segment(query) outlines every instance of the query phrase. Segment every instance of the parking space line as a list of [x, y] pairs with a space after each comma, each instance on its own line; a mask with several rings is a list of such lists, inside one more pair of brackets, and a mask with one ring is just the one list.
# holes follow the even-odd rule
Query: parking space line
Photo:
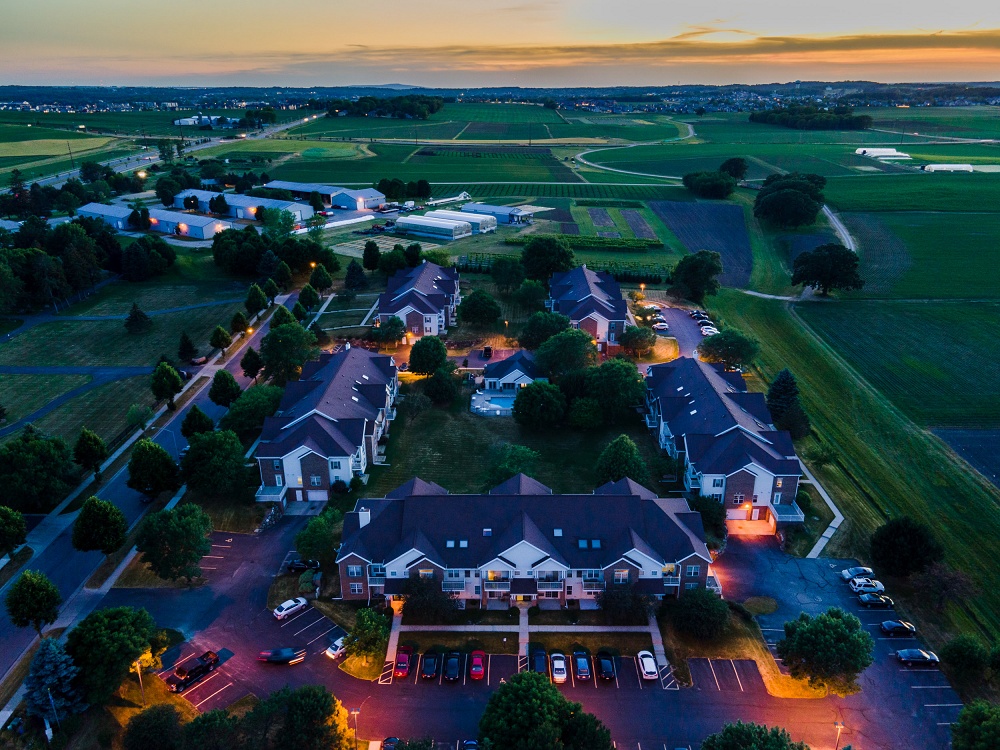
[[227, 548], [232, 548], [232, 545], [214, 544], [214, 543], [210, 546], [214, 547]]
[[305, 645], [310, 645], [317, 640], [318, 640], [334, 630], [338, 628], [335, 624], [334, 626], [330, 628], [316, 637], [311, 640]]
[[309, 612], [308, 608], [302, 612], [291, 619], [285, 622], [279, 627], [285, 627], [304, 615]]
[[588, 657], [590, 664], [591, 679], [596, 690], [598, 678], [596, 672], [596, 659], [592, 655]]
[[924, 707], [961, 707], [965, 704], [959, 703], [950, 703], [946, 704], [924, 704]]
[[463, 656], [462, 670], [463, 672], [463, 686], [467, 685], [468, 669], [467, 670], [468, 663], [468, 654]]
[[490, 676], [491, 660], [492, 654], [487, 654], [487, 660], [486, 683], [488, 687], [490, 683]]
[[299, 631], [296, 632], [292, 635], [298, 635], [317, 624], [326, 620], [326, 616], [321, 616], [321, 617], [303, 628]]
[[383, 685], [388, 685], [392, 684], [394, 675], [394, 661], [384, 661], [383, 668], [378, 680], [378, 684]]
[[204, 559], [225, 559], [225, 557], [220, 555], [205, 555], [201, 558]]
[[730, 662], [734, 670], [734, 673], [737, 679], [741, 692], [745, 692], [742, 683], [741, 679], [739, 677], [738, 672], [736, 669], [734, 661], [730, 658]]
[[[616, 665], [614, 673], [616, 685], [616, 689], [620, 689], [620, 684], [618, 678], [618, 673], [619, 669]], [[614, 660], [612, 663], [613, 663], [614, 666]]]
[[709, 666], [715, 680], [718, 689], [721, 693], [721, 687], [718, 680], [717, 676], [714, 670], [714, 666], [712, 664], [712, 660], [708, 659]]
[[193, 706], [197, 708], [204, 703], [230, 687], [234, 683], [230, 682], [198, 703]]
[[939, 686], [909, 686], [913, 689], [951, 689], [951, 685], [941, 685]]
[[641, 691], [643, 688], [642, 683], [643, 679], [640, 671], [638, 657], [634, 655], [633, 660], [633, 665], [635, 666], [638, 680], [639, 688]]

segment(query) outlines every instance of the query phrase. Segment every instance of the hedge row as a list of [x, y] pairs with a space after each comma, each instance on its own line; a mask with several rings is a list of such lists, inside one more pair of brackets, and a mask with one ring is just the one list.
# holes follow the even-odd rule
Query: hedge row
[[505, 239], [504, 243], [510, 245], [525, 245], [534, 238], [549, 237], [560, 238], [566, 241], [571, 248], [581, 250], [596, 250], [614, 252], [647, 252], [651, 249], [663, 249], [663, 241], [655, 240], [624, 238], [613, 238], [558, 234], [551, 235], [537, 234], [520, 234]]

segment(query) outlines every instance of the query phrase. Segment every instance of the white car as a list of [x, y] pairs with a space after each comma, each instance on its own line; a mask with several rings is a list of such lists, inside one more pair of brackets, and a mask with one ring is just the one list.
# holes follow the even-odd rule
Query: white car
[[567, 666], [566, 657], [561, 653], [556, 652], [550, 655], [550, 659], [552, 679], [554, 683], [558, 684], [565, 683], [567, 679]]
[[657, 679], [659, 675], [659, 671], [656, 664], [655, 658], [651, 652], [644, 650], [637, 653], [637, 660], [641, 675], [644, 680], [653, 680]]
[[719, 330], [712, 328], [701, 328], [701, 334], [705, 337], [707, 337], [719, 334]]
[[287, 600], [274, 609], [273, 613], [276, 619], [282, 620], [304, 609], [309, 605], [305, 598], [299, 597], [298, 598]]
[[658, 313], [662, 309], [660, 305], [655, 303], [649, 302], [643, 302], [642, 306], [648, 309], [656, 310]]
[[885, 589], [883, 584], [879, 581], [868, 578], [853, 578], [849, 585], [853, 592], [858, 593], [883, 593]]
[[340, 658], [346, 654], [346, 650], [344, 643], [346, 636], [344, 636], [332, 642], [325, 652], [326, 656], [332, 659]]
[[848, 582], [855, 578], [870, 578], [873, 574], [873, 569], [866, 567], [852, 567], [841, 571], [840, 575], [845, 582]]
[[664, 323], [657, 323], [652, 326], [652, 330], [659, 332], [668, 332], [669, 328], [668, 324]]

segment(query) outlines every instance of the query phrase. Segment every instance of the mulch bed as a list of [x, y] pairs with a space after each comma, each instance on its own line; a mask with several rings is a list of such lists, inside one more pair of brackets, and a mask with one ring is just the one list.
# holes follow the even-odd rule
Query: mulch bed
[[580, 235], [580, 228], [576, 223], [564, 222], [561, 225], [561, 233], [568, 235]]
[[607, 210], [603, 208], [588, 208], [587, 211], [593, 223], [596, 227], [614, 227], [614, 222]]
[[639, 211], [632, 209], [623, 209], [621, 213], [626, 222], [637, 238], [642, 239], [657, 239], [656, 234]]

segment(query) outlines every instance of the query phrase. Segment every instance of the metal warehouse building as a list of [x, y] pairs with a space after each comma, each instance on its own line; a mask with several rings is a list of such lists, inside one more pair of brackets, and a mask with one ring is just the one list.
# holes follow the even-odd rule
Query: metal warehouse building
[[462, 213], [466, 213], [492, 216], [496, 218], [497, 222], [503, 224], [517, 224], [530, 223], [533, 217], [533, 212], [516, 207], [506, 206], [499, 206], [487, 204], [475, 203], [467, 203], [462, 208]]
[[444, 240], [454, 240], [472, 235], [472, 225], [467, 221], [458, 221], [446, 219], [428, 218], [421, 216], [410, 216], [397, 219], [395, 225], [397, 230], [403, 231], [411, 234], [432, 237]]
[[306, 183], [277, 180], [267, 183], [266, 188], [273, 189], [286, 190], [296, 198], [308, 199], [312, 192], [318, 193], [325, 204], [334, 207], [355, 210], [376, 209], [385, 204], [385, 195], [374, 189], [353, 190], [348, 188], [317, 183]]
[[210, 191], [191, 189], [187, 189], [175, 195], [174, 207], [180, 209], [185, 208], [184, 199], [192, 196], [197, 198], [198, 202], [197, 210], [203, 213], [210, 213], [209, 202], [219, 195], [224, 195], [229, 208], [227, 215], [233, 218], [249, 220], [256, 220], [256, 212], [259, 207], [289, 211], [297, 222], [302, 222], [313, 216], [314, 212], [311, 206], [307, 204], [267, 198], [254, 197], [240, 194], [223, 194]]
[[157, 232], [206, 240], [211, 239], [219, 232], [232, 228], [232, 224], [226, 220], [210, 217], [152, 208], [149, 212], [152, 230]]
[[128, 218], [132, 213], [132, 209], [126, 206], [112, 205], [108, 205], [97, 203], [88, 203], [77, 210], [77, 215], [92, 218], [100, 219], [104, 221], [114, 229], [123, 230], [128, 229]]
[[497, 228], [497, 219], [493, 216], [438, 209], [430, 211], [423, 215], [427, 218], [433, 218], [457, 221], [464, 221], [471, 224], [474, 233], [479, 234], [495, 232]]

